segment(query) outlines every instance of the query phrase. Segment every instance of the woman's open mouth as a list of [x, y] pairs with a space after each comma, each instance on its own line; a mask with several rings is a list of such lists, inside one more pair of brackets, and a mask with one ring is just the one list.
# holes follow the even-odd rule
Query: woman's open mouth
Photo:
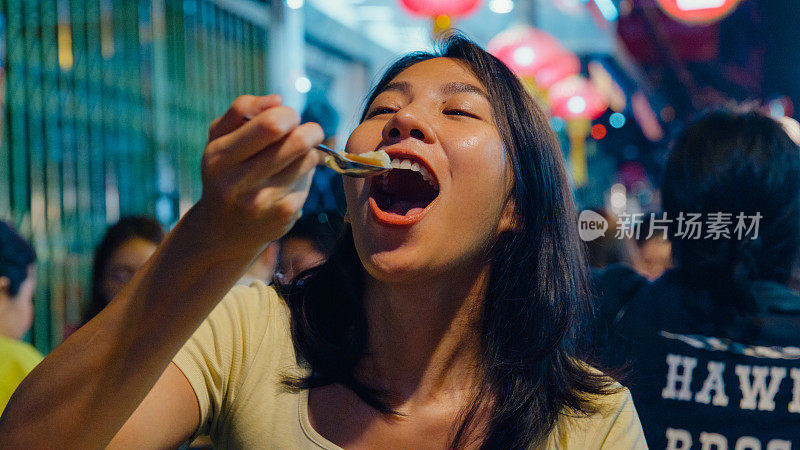
[[387, 151], [392, 159], [392, 165], [393, 169], [370, 179], [370, 208], [378, 222], [388, 225], [399, 226], [409, 226], [417, 223], [439, 195], [439, 185], [434, 173], [422, 159], [415, 155], [400, 151]]

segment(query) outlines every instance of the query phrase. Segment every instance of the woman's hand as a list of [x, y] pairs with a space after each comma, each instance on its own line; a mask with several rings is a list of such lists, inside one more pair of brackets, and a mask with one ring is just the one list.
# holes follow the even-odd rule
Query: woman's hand
[[319, 160], [318, 153], [312, 150], [324, 137], [321, 127], [313, 122], [300, 125], [300, 118], [294, 110], [281, 104], [281, 98], [276, 95], [262, 97], [242, 96], [236, 99], [224, 115], [213, 121], [209, 129], [209, 138], [202, 161], [203, 194], [196, 207], [213, 226], [211, 232], [231, 245], [259, 248], [286, 233], [300, 216], [308, 191], [313, 170]]

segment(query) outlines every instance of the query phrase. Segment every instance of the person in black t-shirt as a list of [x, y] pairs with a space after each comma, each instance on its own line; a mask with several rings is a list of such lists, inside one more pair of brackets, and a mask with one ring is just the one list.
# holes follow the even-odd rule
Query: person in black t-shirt
[[[800, 151], [778, 122], [757, 113], [716, 112], [706, 116], [688, 127], [678, 138], [668, 160], [663, 189], [663, 199], [676, 266], [651, 284], [624, 267], [614, 267], [596, 275], [595, 281], [599, 291], [601, 329], [609, 330], [603, 350], [608, 364], [628, 363], [631, 369], [629, 384], [651, 448], [737, 450], [752, 449], [775, 450], [800, 448], [800, 295], [787, 287], [800, 244]], [[702, 219], [699, 231], [688, 226], [691, 213]]]

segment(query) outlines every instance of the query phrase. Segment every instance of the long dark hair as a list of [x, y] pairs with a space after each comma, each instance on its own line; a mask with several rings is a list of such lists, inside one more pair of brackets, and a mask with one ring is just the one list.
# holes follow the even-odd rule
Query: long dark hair
[[8, 294], [13, 297], [17, 295], [21, 284], [29, 277], [28, 266], [36, 261], [36, 254], [33, 246], [29, 243], [9, 224], [0, 220], [0, 276], [9, 278]]
[[[778, 122], [757, 112], [716, 111], [706, 115], [686, 128], [676, 140], [668, 160], [663, 187], [664, 210], [673, 221], [671, 231], [674, 255], [678, 266], [677, 275], [697, 293], [691, 303], [702, 315], [702, 320], [711, 319], [726, 327], [737, 322], [735, 318], [746, 317], [755, 306], [751, 290], [752, 283], [758, 280], [767, 280], [785, 284], [790, 278], [793, 263], [800, 248], [800, 151]], [[678, 214], [701, 213], [704, 220], [710, 212], [731, 214], [731, 238], [713, 239], [689, 239], [676, 237]], [[759, 215], [757, 238], [754, 231], [740, 239], [734, 232], [739, 213], [749, 217]], [[752, 221], [748, 219], [744, 222], [748, 227]]]
[[[366, 108], [399, 73], [416, 63], [438, 57], [454, 58], [468, 67], [487, 89], [496, 122], [510, 160], [514, 178], [512, 194], [515, 204], [516, 226], [496, 242], [481, 320], [480, 366], [482, 375], [473, 406], [464, 412], [451, 444], [455, 448], [478, 439], [483, 448], [521, 448], [544, 442], [561, 414], [590, 414], [594, 409], [586, 394], [607, 394], [615, 390], [608, 378], [585, 365], [576, 345], [580, 318], [589, 311], [588, 267], [576, 226], [577, 218], [560, 150], [545, 116], [507, 66], [467, 39], [456, 35], [445, 39], [436, 53], [414, 53], [402, 58], [389, 68], [367, 99]], [[293, 387], [306, 389], [336, 383], [347, 386], [368, 404], [385, 413], [392, 413], [390, 397], [359, 381], [354, 369], [367, 349], [367, 324], [361, 297], [366, 274], [355, 249], [351, 229], [346, 228], [337, 251], [326, 263], [298, 278], [291, 286], [279, 286], [289, 305], [294, 346], [312, 371], [307, 377], [287, 382]], [[488, 420], [485, 425], [478, 424], [479, 417]]]
[[165, 233], [160, 223], [155, 219], [144, 216], [128, 216], [121, 219], [109, 228], [95, 251], [92, 272], [92, 286], [90, 302], [84, 311], [83, 321], [84, 325], [106, 307], [111, 300], [103, 294], [102, 284], [110, 258], [118, 248], [131, 239], [140, 238], [151, 242], [157, 246], [165, 238]]

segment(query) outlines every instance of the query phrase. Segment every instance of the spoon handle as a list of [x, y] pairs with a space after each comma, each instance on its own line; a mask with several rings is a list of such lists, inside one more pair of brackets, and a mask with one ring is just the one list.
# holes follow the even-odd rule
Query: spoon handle
[[[330, 156], [324, 159], [324, 164], [338, 173], [352, 177], [361, 178], [372, 176], [385, 172], [389, 169], [383, 167], [370, 165], [352, 161], [346, 158], [343, 153], [334, 150], [323, 144], [319, 144], [314, 148]], [[243, 119], [246, 123], [253, 118], [249, 115], [244, 115]]]

